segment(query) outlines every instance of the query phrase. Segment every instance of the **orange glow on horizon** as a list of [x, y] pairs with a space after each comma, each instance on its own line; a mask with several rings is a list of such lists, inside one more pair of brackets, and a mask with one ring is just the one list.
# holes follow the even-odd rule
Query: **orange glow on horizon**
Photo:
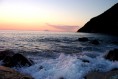
[[[25, 3], [23, 2], [19, 3], [19, 2], [14, 3], [7, 2], [3, 3], [1, 3], [0, 8], [0, 30], [37, 30], [42, 31], [46, 30], [53, 31], [73, 31], [73, 32], [77, 30], [79, 28], [74, 28], [73, 30], [73, 26], [77, 26], [78, 24], [78, 20], [70, 14], [69, 15], [66, 11], [62, 10], [59, 10], [59, 9], [52, 6], [52, 7], [48, 5], [49, 6], [45, 5], [38, 5], [30, 3]], [[49, 26], [45, 23], [48, 23], [54, 25], [58, 25], [58, 27], [54, 26]], [[80, 24], [78, 25], [81, 25], [81, 22], [79, 22]], [[66, 26], [66, 28], [62, 28], [64, 27]], [[21, 3], [22, 3], [22, 5], [21, 7]], [[68, 24], [68, 29], [67, 27]], [[72, 29], [70, 29], [71, 27]]]
[[68, 22], [68, 20], [62, 20], [62, 21], [58, 19], [56, 21], [55, 18], [51, 17], [53, 18], [45, 18], [41, 19], [34, 17], [30, 18], [32, 17], [27, 18], [25, 17], [17, 17], [19, 18], [13, 17], [14, 18], [10, 17], [4, 17], [3, 15], [1, 19], [0, 17], [0, 30], [31, 30], [46, 31], [44, 30], [53, 31], [70, 31], [74, 32], [77, 31], [78, 28], [70, 30], [66, 29], [68, 30], [64, 29], [60, 29], [46, 25], [46, 23], [44, 22], [50, 23], [56, 25], [60, 24], [61, 22], [61, 25], [66, 25], [67, 23], [70, 27], [72, 24], [72, 26], [76, 24], [77, 25], [74, 21], [70, 22], [72, 21]]
[[36, 25], [22, 24], [0, 24], [0, 30], [25, 30], [38, 31], [63, 31], [65, 30], [57, 29], [56, 28], [43, 24], [45, 25]]

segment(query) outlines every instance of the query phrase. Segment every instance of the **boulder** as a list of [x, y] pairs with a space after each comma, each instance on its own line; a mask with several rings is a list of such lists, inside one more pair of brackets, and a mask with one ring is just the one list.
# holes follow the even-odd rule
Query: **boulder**
[[94, 33], [98, 33], [110, 35], [114, 35], [118, 36], [118, 3], [116, 4], [112, 7], [103, 13], [93, 18], [89, 21], [81, 28], [77, 31], [79, 32]]
[[39, 69], [40, 70], [44, 68], [43, 66], [40, 66]]
[[30, 76], [31, 75], [22, 74], [18, 72], [13, 69], [7, 67], [1, 66], [0, 67], [0, 79], [35, 79]]
[[89, 39], [85, 37], [81, 37], [83, 38], [78, 38], [78, 41], [83, 42], [87, 42]]
[[105, 59], [112, 61], [118, 61], [118, 49], [114, 49], [114, 50], [109, 51], [107, 55], [105, 55]]
[[14, 56], [6, 56], [4, 60], [3, 61], [3, 65], [7, 67], [18, 67], [27, 66], [31, 66], [33, 63], [27, 58], [21, 54], [17, 53], [17, 54], [12, 55]]
[[8, 67], [13, 67], [12, 62], [12, 57], [10, 56], [6, 56], [3, 60], [3, 61], [2, 65]]
[[100, 44], [98, 40], [91, 40], [90, 43], [94, 45], [99, 45]]
[[64, 77], [60, 77], [59, 79], [66, 79]]
[[113, 44], [118, 45], [118, 41], [112, 41], [114, 42], [110, 42]]
[[85, 78], [86, 79], [118, 79], [118, 69], [114, 69], [116, 70], [112, 70], [107, 72], [96, 72], [96, 71], [88, 73]]
[[15, 53], [11, 50], [3, 50], [5, 51], [0, 51], [0, 60], [2, 60], [7, 56], [13, 56]]
[[82, 62], [89, 63], [91, 61], [87, 60], [84, 60], [83, 58]]

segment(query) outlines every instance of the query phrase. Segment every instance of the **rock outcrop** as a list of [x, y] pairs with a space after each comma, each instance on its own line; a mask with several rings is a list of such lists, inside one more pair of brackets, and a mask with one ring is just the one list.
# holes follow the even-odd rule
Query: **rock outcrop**
[[22, 74], [18, 72], [13, 69], [7, 67], [1, 66], [0, 67], [0, 79], [33, 79], [31, 76]]
[[0, 60], [4, 61], [3, 62], [2, 65], [8, 67], [18, 67], [29, 66], [33, 65], [33, 61], [22, 55], [23, 54], [17, 53], [16, 54], [11, 50], [4, 50], [6, 51], [1, 51], [0, 54]]
[[99, 45], [100, 44], [99, 40], [96, 39], [92, 40], [91, 40], [86, 37], [81, 37], [83, 38], [78, 38], [78, 41], [81, 42], [89, 42], [91, 44], [95, 45]]
[[86, 42], [90, 40], [89, 39], [85, 37], [81, 37], [83, 38], [78, 38], [78, 41], [82, 42]]
[[92, 72], [87, 74], [85, 78], [86, 79], [118, 79], [118, 70], [116, 69], [114, 70], [113, 70], [106, 72]]
[[105, 34], [115, 35], [118, 36], [118, 3], [116, 4], [112, 7], [100, 15], [91, 19], [90, 21], [86, 23], [83, 27], [78, 30], [78, 32], [94, 33], [98, 33]]
[[94, 45], [99, 45], [100, 44], [98, 40], [91, 40], [90, 43]]
[[0, 60], [2, 60], [7, 56], [13, 56], [15, 53], [11, 50], [3, 50], [5, 51], [0, 51]]
[[112, 61], [118, 61], [118, 49], [114, 49], [114, 50], [109, 51], [107, 55], [105, 55], [105, 59]]
[[3, 65], [7, 67], [17, 67], [30, 66], [33, 64], [30, 60], [21, 54], [18, 53], [12, 56], [6, 56], [4, 60], [3, 61]]
[[0, 51], [0, 60], [2, 60], [1, 66], [2, 65], [1, 67], [0, 65], [0, 79], [34, 79], [32, 77], [28, 75], [22, 74], [20, 72], [14, 71], [16, 70], [9, 68], [12, 67], [16, 67], [31, 66], [33, 64], [30, 60], [30, 59], [27, 58], [21, 54], [17, 53], [15, 53], [11, 50], [3, 50], [5, 51]]

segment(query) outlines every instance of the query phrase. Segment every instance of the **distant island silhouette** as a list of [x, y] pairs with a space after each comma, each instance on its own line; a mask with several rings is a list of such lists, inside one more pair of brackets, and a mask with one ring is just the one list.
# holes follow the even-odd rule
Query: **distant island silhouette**
[[105, 34], [114, 35], [118, 36], [118, 3], [116, 4], [106, 11], [98, 16], [97, 16], [93, 18], [88, 22], [81, 28], [76, 32], [80, 32], [93, 33], [98, 33]]

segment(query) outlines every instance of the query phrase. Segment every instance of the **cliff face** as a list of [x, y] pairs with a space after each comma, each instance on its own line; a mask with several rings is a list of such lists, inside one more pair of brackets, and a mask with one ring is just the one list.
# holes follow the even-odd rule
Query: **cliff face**
[[100, 15], [91, 19], [90, 21], [86, 23], [83, 27], [78, 30], [78, 32], [82, 32], [93, 33], [99, 33], [106, 34], [117, 35], [118, 37], [118, 3], [116, 4], [112, 7]]

